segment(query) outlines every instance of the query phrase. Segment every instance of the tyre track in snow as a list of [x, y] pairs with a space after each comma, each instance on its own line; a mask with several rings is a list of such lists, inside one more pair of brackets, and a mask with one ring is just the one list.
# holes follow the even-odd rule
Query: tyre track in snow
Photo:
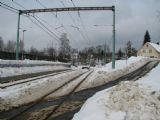
[[[2, 112], [1, 111], [0, 116], [2, 115], [3, 117], [0, 117], [0, 119], [16, 120], [23, 120], [28, 119], [26, 120], [30, 119], [26, 117], [29, 117], [25, 115], [28, 115], [28, 112], [36, 107], [40, 104], [41, 104], [42, 101], [47, 97], [57, 91], [63, 87], [64, 87], [69, 84], [73, 81], [74, 81], [78, 78], [85, 74], [86, 73], [87, 73], [87, 77], [89, 73], [90, 75], [91, 73], [90, 71], [86, 71], [88, 72], [85, 72], [81, 74], [76, 76], [69, 81], [64, 83], [64, 84], [60, 86], [56, 89], [53, 90], [46, 94], [42, 97], [30, 105], [22, 107], [22, 109], [20, 108], [21, 109], [16, 109], [12, 111], [12, 110], [10, 111]], [[73, 93], [75, 88], [74, 88], [72, 92], [71, 90], [71, 94], [70, 92], [71, 95]], [[8, 115], [12, 116], [9, 118], [5, 118], [5, 117], [9, 117]], [[78, 87], [82, 81], [76, 86], [77, 87]], [[84, 78], [83, 81], [85, 80]], [[32, 118], [35, 119], [37, 118]]]

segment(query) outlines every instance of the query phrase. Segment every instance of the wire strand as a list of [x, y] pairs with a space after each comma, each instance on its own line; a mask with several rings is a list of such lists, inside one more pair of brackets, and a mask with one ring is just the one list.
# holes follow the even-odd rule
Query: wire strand
[[2, 5], [0, 5], [0, 7], [1, 7], [10, 11], [17, 14], [19, 13], [6, 7]]

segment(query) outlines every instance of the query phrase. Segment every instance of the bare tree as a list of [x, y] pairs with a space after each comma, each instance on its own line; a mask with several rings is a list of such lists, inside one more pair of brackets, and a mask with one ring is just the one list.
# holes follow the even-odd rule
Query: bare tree
[[14, 41], [9, 40], [5, 48], [6, 51], [11, 52], [15, 52], [16, 48], [16, 42]]
[[38, 50], [34, 47], [32, 46], [30, 49], [30, 54], [34, 55], [38, 54]]
[[59, 51], [59, 55], [61, 58], [62, 59], [66, 58], [67, 59], [71, 58], [70, 57], [70, 54], [71, 48], [69, 44], [69, 38], [68, 40], [67, 35], [68, 34], [64, 33], [61, 35], [60, 42], [61, 42], [60, 45]]
[[47, 47], [47, 52], [49, 56], [51, 56], [53, 60], [56, 60], [55, 56], [56, 58], [56, 51], [53, 47], [49, 47], [48, 49]]
[[117, 53], [118, 55], [118, 59], [121, 59], [123, 57], [123, 53], [121, 49], [122, 48], [120, 48]]
[[4, 38], [0, 37], [0, 51], [3, 51], [4, 47], [4, 44], [3, 39]]
[[128, 41], [127, 44], [127, 55], [129, 58], [132, 54], [132, 45], [131, 41]]
[[20, 52], [24, 52], [24, 44], [23, 40], [20, 40], [19, 44]]

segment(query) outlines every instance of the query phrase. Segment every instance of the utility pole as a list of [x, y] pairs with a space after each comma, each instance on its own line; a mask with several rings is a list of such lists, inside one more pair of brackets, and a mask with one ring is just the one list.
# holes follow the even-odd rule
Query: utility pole
[[16, 48], [16, 60], [19, 60], [19, 35], [20, 23], [20, 19], [21, 11], [19, 10], [18, 16], [18, 20], [17, 31], [17, 35]]
[[104, 64], [106, 64], [106, 42], [105, 40], [104, 51]]
[[113, 13], [113, 44], [112, 57], [112, 69], [115, 69], [115, 6], [113, 6], [113, 11], [112, 9]]
[[23, 42], [22, 55], [22, 61], [24, 58], [24, 32], [28, 31], [27, 30], [23, 30]]

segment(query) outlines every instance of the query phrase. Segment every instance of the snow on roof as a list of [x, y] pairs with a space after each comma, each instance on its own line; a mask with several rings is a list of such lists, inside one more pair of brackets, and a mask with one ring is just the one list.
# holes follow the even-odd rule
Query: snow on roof
[[149, 42], [149, 44], [153, 47], [159, 52], [160, 52], [160, 45], [153, 43]]

